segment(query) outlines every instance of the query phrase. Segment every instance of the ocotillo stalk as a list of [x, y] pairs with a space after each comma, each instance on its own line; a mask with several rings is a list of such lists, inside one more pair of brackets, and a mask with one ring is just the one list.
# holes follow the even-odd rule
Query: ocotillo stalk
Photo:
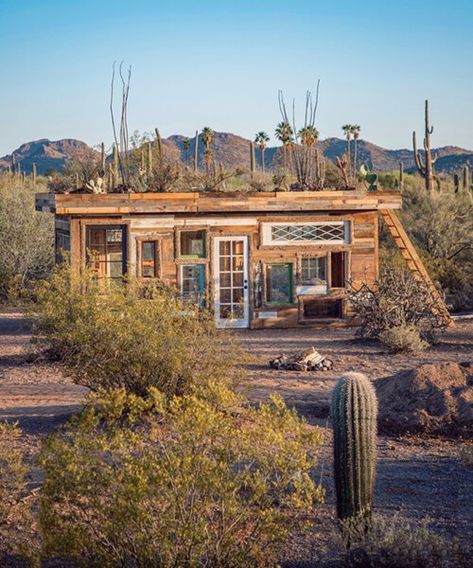
[[156, 138], [157, 153], [158, 161], [161, 162], [163, 157], [162, 148], [162, 141], [158, 128], [155, 128]]
[[467, 192], [470, 188], [470, 173], [469, 168], [467, 164], [465, 164], [463, 168], [463, 177], [462, 182], [463, 190]]
[[116, 143], [113, 146], [113, 156], [112, 177], [112, 188], [114, 189], [117, 187], [119, 178], [119, 172], [118, 174], [119, 166], [119, 158], [118, 147]]
[[404, 185], [404, 175], [403, 164], [401, 161], [399, 164], [399, 190], [402, 191], [403, 191]]
[[101, 144], [101, 177], [104, 177], [106, 173], [106, 163], [105, 146], [103, 141]]
[[36, 186], [37, 178], [37, 172], [36, 163], [33, 163], [32, 168], [32, 178], [33, 188], [37, 187]]
[[416, 145], [416, 134], [414, 130], [413, 135], [413, 147], [416, 166], [421, 176], [424, 177], [426, 190], [428, 191], [432, 191], [435, 178], [433, 171], [433, 167], [437, 159], [438, 158], [432, 156], [430, 141], [430, 136], [433, 131], [433, 126], [429, 126], [429, 116], [428, 99], [425, 102], [425, 114], [424, 137], [424, 141], [425, 163], [423, 162], [421, 154]]
[[250, 170], [252, 175], [256, 172], [256, 168], [255, 147], [254, 142], [250, 140]]
[[198, 159], [199, 139], [199, 134], [197, 130], [195, 135], [194, 154], [194, 171], [198, 171]]
[[373, 386], [367, 377], [360, 373], [348, 373], [340, 378], [333, 390], [331, 410], [334, 436], [333, 444], [334, 454], [334, 472], [337, 508], [337, 514], [340, 520], [358, 519], [367, 521], [371, 518], [376, 464], [376, 435], [377, 403], [376, 396]]

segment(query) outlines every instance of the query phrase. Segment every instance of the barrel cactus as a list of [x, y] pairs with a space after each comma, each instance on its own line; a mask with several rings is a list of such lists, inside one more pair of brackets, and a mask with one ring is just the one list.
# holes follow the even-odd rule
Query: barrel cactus
[[347, 373], [339, 379], [332, 393], [332, 414], [334, 438], [333, 444], [334, 452], [334, 472], [337, 507], [337, 516], [343, 521], [358, 518], [369, 520], [371, 516], [374, 487], [376, 463], [376, 437], [377, 399], [373, 386], [367, 377], [360, 373]]

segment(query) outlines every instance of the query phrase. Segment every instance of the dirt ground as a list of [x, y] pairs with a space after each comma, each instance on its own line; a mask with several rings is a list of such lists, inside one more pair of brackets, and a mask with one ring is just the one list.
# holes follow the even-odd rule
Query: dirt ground
[[[260, 330], [237, 332], [245, 348], [253, 354], [253, 361], [248, 367], [250, 382], [249, 397], [254, 401], [266, 400], [271, 393], [279, 393], [290, 405], [294, 406], [312, 423], [324, 429], [324, 446], [321, 457], [320, 474], [327, 493], [327, 502], [321, 510], [319, 523], [328, 532], [333, 518], [333, 495], [331, 475], [331, 433], [328, 415], [329, 396], [336, 378], [345, 371], [361, 371], [374, 380], [428, 362], [471, 361], [473, 353], [473, 319], [458, 320], [436, 346], [418, 355], [388, 355], [374, 342], [362, 342], [355, 340], [353, 329], [332, 329]], [[430, 519], [433, 525], [450, 536], [458, 537], [465, 543], [473, 543], [473, 470], [467, 468], [457, 455], [461, 442], [427, 438], [391, 438], [380, 436], [378, 444], [378, 460], [376, 494], [376, 509], [380, 515], [391, 518], [394, 514], [416, 522], [424, 518]], [[11, 309], [0, 312], [0, 420], [18, 421], [24, 432], [24, 442], [31, 452], [43, 436], [54, 429], [79, 408], [87, 389], [73, 384], [63, 373], [59, 366], [44, 362], [32, 361], [30, 356], [30, 326], [22, 311]], [[332, 371], [303, 373], [292, 371], [276, 371], [269, 368], [268, 361], [278, 355], [311, 346], [334, 360], [334, 367]], [[299, 544], [295, 543], [290, 555], [294, 559], [301, 555], [307, 559], [307, 550], [298, 552]]]

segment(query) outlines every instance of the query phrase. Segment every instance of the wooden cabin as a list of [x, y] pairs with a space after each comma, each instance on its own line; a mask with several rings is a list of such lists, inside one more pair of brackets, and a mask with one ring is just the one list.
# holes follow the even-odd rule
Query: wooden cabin
[[208, 307], [213, 311], [217, 325], [223, 328], [260, 328], [345, 323], [351, 310], [346, 300], [346, 283], [351, 280], [355, 285], [373, 282], [378, 276], [378, 212], [401, 209], [400, 192], [332, 191], [325, 190], [314, 192], [200, 193], [61, 194], [37, 194], [36, 199], [37, 210], [54, 213], [56, 222], [56, 250], [59, 258], [62, 250], [69, 251], [72, 265], [79, 269], [89, 263], [100, 278], [120, 279], [127, 273], [144, 280], [158, 279], [176, 288], [183, 299]]

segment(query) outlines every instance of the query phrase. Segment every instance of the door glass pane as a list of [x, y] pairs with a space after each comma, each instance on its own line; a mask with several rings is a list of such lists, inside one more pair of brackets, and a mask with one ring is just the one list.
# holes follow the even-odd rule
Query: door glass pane
[[229, 272], [231, 269], [231, 257], [227, 257], [223, 256], [225, 257], [220, 257], [220, 271], [225, 271]]
[[243, 241], [233, 241], [232, 244], [232, 253], [235, 254], [239, 255], [243, 255], [244, 251], [244, 245]]
[[267, 266], [267, 302], [281, 304], [292, 303], [292, 264], [271, 264]]
[[221, 241], [219, 244], [219, 252], [220, 256], [225, 255], [230, 255], [231, 253], [231, 242], [229, 241]]

